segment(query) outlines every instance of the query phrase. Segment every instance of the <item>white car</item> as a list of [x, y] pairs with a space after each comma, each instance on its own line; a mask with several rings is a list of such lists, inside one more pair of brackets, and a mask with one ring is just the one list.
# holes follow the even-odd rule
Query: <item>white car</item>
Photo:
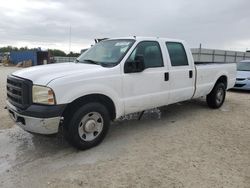
[[241, 90], [250, 90], [250, 60], [246, 60], [239, 62], [237, 65], [237, 72], [236, 83], [234, 87], [234, 89]]
[[17, 123], [21, 127], [25, 130], [30, 132], [44, 134], [52, 134], [57, 133], [61, 125], [67, 139], [71, 144], [80, 149], [86, 149], [95, 146], [101, 142], [105, 136], [109, 127], [110, 121], [131, 113], [138, 112], [153, 108], [196, 98], [203, 96], [207, 96], [207, 103], [210, 108], [218, 108], [222, 106], [226, 95], [226, 90], [234, 87], [236, 76], [236, 64], [214, 64], [216, 63], [195, 65], [191, 52], [186, 43], [181, 40], [154, 37], [150, 38], [142, 37], [127, 37], [125, 38], [119, 38], [103, 40], [92, 47], [84, 53], [73, 63], [65, 63], [37, 66], [17, 71], [7, 77], [7, 108], [11, 116]]

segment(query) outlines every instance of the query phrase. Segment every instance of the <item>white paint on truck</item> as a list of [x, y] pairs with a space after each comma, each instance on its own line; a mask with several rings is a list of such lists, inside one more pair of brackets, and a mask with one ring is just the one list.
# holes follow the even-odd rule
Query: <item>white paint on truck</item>
[[[204, 96], [208, 95], [212, 91], [219, 79], [223, 78], [226, 89], [231, 89], [234, 85], [236, 77], [236, 64], [209, 64], [195, 65], [190, 49], [184, 41], [164, 38], [131, 37], [123, 38], [109, 39], [105, 41], [120, 40], [132, 40], [133, 44], [116, 65], [111, 67], [104, 67], [96, 64], [78, 63], [64, 63], [49, 65], [38, 66], [18, 71], [11, 75], [33, 81], [33, 85], [40, 85], [49, 87], [53, 90], [57, 106], [61, 104], [67, 105], [80, 98], [88, 95], [97, 94], [106, 96], [114, 102], [115, 112], [115, 119], [130, 113], [137, 112], [153, 108]], [[145, 44], [149, 44], [153, 42], [151, 47], [147, 49], [150, 52], [144, 52], [145, 54], [142, 61], [145, 63], [148, 57], [153, 63], [157, 55], [158, 58], [156, 63], [162, 60], [163, 64], [159, 66], [150, 66], [137, 71], [126, 72], [125, 68], [131, 56], [141, 50], [140, 45]], [[173, 65], [174, 61], [183, 63], [185, 64]], [[124, 45], [122, 42], [115, 45]], [[181, 56], [181, 51], [185, 52]], [[186, 53], [186, 65], [185, 62], [185, 55]], [[156, 50], [159, 45], [159, 51]]]

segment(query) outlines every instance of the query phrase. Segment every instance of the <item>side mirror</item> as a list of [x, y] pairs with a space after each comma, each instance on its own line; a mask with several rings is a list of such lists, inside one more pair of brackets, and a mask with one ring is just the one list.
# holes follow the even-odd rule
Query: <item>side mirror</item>
[[127, 62], [125, 63], [124, 72], [127, 73], [131, 73], [142, 72], [145, 68], [144, 61], [144, 57], [141, 55], [137, 55], [135, 58], [135, 60], [131, 62]]

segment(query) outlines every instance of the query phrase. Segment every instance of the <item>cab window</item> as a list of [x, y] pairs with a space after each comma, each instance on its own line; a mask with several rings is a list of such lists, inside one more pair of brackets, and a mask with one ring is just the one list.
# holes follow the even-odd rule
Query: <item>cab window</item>
[[176, 42], [166, 42], [166, 44], [170, 58], [172, 67], [173, 66], [186, 66], [188, 65], [188, 61], [185, 49], [184, 48], [183, 44]]
[[161, 50], [159, 45], [158, 42], [154, 41], [142, 41], [144, 42], [140, 42], [133, 51], [127, 61], [129, 62], [133, 62], [134, 61], [136, 56], [143, 56], [144, 60], [145, 68], [160, 67], [164, 66], [163, 65], [163, 62]]

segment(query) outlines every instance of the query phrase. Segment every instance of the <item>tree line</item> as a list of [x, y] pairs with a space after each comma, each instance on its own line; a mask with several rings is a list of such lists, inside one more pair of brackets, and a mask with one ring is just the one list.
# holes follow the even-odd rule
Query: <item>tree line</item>
[[[78, 57], [80, 54], [81, 53], [77, 53], [71, 52], [67, 54], [63, 51], [58, 49], [48, 49], [49, 54], [52, 56], [56, 56], [71, 57]], [[11, 46], [8, 46], [4, 47], [0, 47], [0, 53], [4, 53], [14, 51], [18, 51], [31, 50], [35, 50], [38, 48], [19, 47], [21, 48]]]

